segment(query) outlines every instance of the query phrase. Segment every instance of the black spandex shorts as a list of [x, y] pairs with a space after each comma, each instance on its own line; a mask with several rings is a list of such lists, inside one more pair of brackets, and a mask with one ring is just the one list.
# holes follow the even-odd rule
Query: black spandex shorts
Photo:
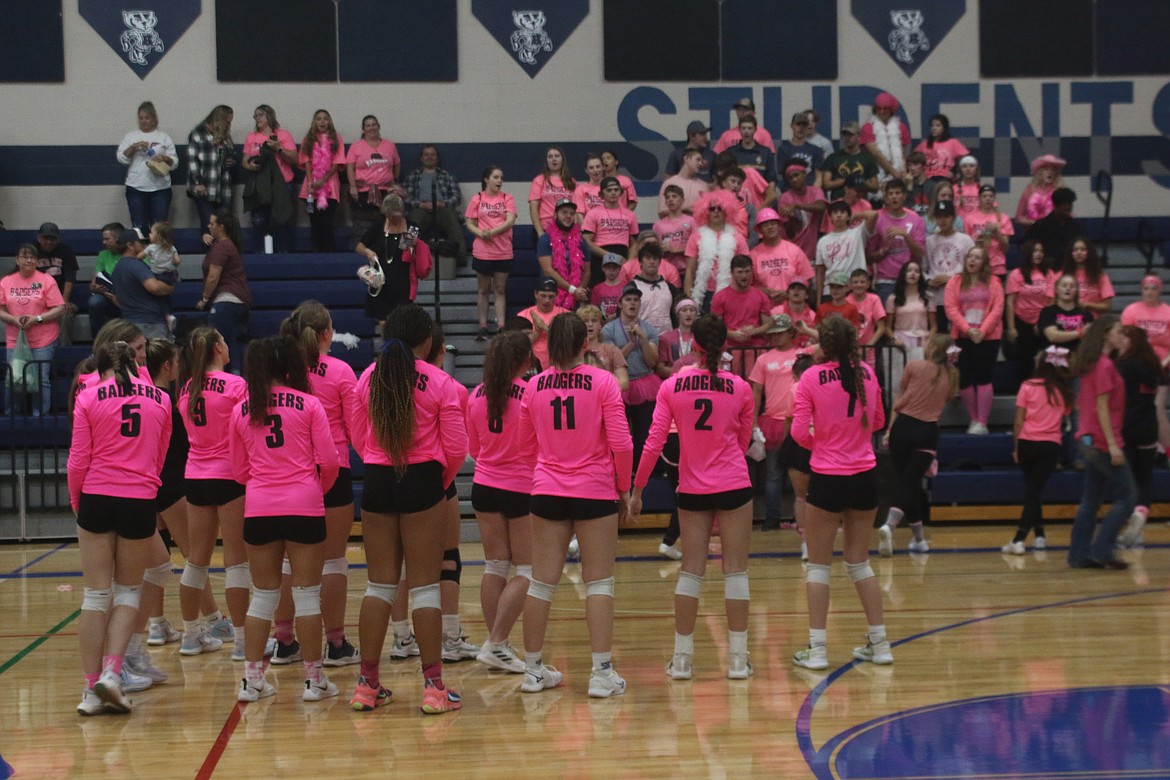
[[680, 492], [677, 495], [677, 509], [696, 512], [715, 511], [731, 511], [739, 508], [753, 500], [753, 492], [751, 487], [708, 494], [696, 494]]
[[458, 495], [456, 487], [454, 481], [446, 488], [444, 496], [448, 500], [453, 499], [457, 499]]
[[867, 511], [876, 509], [878, 505], [878, 487], [875, 468], [870, 470], [852, 475], [831, 475], [812, 473], [809, 484], [807, 503], [827, 512], [838, 513], [848, 510]]
[[189, 505], [205, 507], [217, 507], [225, 505], [245, 495], [245, 486], [232, 480], [224, 479], [186, 479], [186, 495]]
[[531, 496], [527, 494], [484, 485], [473, 482], [471, 499], [473, 508], [476, 512], [493, 513], [499, 513], [506, 519], [513, 519], [525, 516], [530, 513]]
[[324, 496], [324, 508], [344, 507], [353, 503], [353, 488], [350, 468], [341, 468], [334, 484]]
[[180, 500], [185, 498], [187, 488], [185, 479], [181, 478], [169, 482], [164, 480], [160, 487], [154, 502], [155, 510], [160, 513], [170, 508]]
[[365, 469], [364, 484], [361, 502], [361, 510], [382, 514], [402, 514], [423, 512], [444, 500], [445, 492], [442, 482], [444, 469], [436, 460], [421, 463], [410, 464], [400, 480], [393, 466], [366, 464]]
[[153, 499], [143, 499], [97, 495], [82, 493], [77, 514], [77, 525], [88, 532], [100, 534], [115, 532], [117, 536], [131, 540], [149, 539], [157, 530], [155, 503]]
[[811, 452], [798, 444], [792, 436], [788, 434], [782, 443], [779, 452], [780, 464], [787, 469], [794, 469], [805, 474], [811, 474], [810, 462]]
[[246, 517], [244, 522], [243, 537], [246, 544], [260, 546], [279, 541], [284, 541], [302, 544], [318, 544], [326, 541], [327, 529], [324, 516], [315, 517], [291, 515]]
[[545, 495], [532, 495], [530, 505], [531, 514], [544, 519], [556, 521], [580, 521], [596, 519], [617, 513], [617, 501]]
[[487, 275], [492, 275], [496, 273], [500, 273], [511, 274], [513, 265], [513, 259], [503, 260], [482, 260], [473, 257], [471, 265], [473, 270], [478, 274]]

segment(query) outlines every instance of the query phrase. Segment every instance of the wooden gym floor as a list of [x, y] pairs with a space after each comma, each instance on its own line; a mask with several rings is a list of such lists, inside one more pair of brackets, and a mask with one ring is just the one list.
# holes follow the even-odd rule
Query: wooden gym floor
[[[300, 701], [301, 665], [270, 670], [279, 694], [258, 704], [236, 705], [235, 694], [242, 672], [227, 651], [181, 659], [176, 645], [150, 649], [156, 664], [172, 676], [169, 682], [137, 695], [133, 715], [83, 718], [74, 712], [82, 687], [76, 648], [81, 585], [76, 545], [0, 546], [0, 697], [0, 754], [21, 778], [318, 777], [598, 778], [755, 777], [784, 778], [1170, 778], [1170, 529], [1160, 520], [1147, 527], [1145, 548], [1120, 554], [1134, 564], [1128, 572], [1070, 571], [1063, 563], [1068, 526], [1050, 528], [1051, 549], [1014, 558], [999, 553], [1009, 528], [933, 528], [931, 554], [907, 556], [905, 530], [897, 533], [898, 555], [872, 561], [883, 590], [896, 663], [887, 667], [853, 664], [849, 649], [863, 641], [864, 617], [840, 565], [835, 566], [829, 634], [830, 670], [819, 674], [792, 667], [790, 654], [807, 642], [804, 585], [795, 532], [754, 533], [750, 647], [756, 675], [746, 682], [725, 679], [726, 635], [718, 561], [713, 561], [704, 584], [692, 682], [670, 682], [662, 672], [673, 645], [672, 596], [679, 564], [658, 558], [656, 536], [623, 537], [617, 571], [615, 666], [629, 683], [625, 697], [593, 701], [586, 696], [589, 663], [579, 565], [568, 563], [556, 598], [545, 656], [567, 675], [562, 687], [535, 695], [518, 693], [519, 678], [469, 661], [446, 667], [445, 680], [463, 694], [463, 711], [440, 716], [421, 716], [418, 661], [384, 662], [383, 681], [395, 693], [395, 703], [374, 713], [356, 714], [347, 707], [357, 667], [329, 670], [342, 696], [312, 705]], [[483, 550], [464, 544], [463, 623], [474, 642], [484, 638], [477, 597]], [[365, 586], [362, 550], [350, 549], [349, 634], [356, 638], [357, 607]], [[177, 576], [167, 594], [167, 613], [177, 622]], [[518, 626], [512, 642], [522, 648]]]

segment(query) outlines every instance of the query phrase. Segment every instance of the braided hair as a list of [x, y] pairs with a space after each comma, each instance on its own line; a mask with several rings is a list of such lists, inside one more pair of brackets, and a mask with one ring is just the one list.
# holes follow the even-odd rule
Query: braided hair
[[703, 365], [713, 376], [718, 373], [723, 352], [723, 348], [727, 338], [727, 330], [724, 321], [716, 315], [708, 313], [699, 318], [695, 323], [692, 330], [695, 343], [704, 353], [704, 361]]
[[131, 379], [137, 372], [137, 364], [134, 352], [125, 341], [116, 341], [96, 350], [95, 355], [96, 368], [100, 376], [109, 370], [113, 370], [116, 384], [121, 388], [125, 389], [131, 386]]
[[863, 426], [869, 426], [866, 392], [864, 383], [865, 372], [860, 363], [857, 330], [851, 323], [839, 316], [830, 316], [818, 326], [819, 343], [826, 360], [838, 362], [842, 387], [850, 397], [851, 401], [859, 402], [862, 409], [861, 421]]
[[413, 350], [431, 340], [433, 321], [429, 314], [415, 303], [396, 307], [389, 315], [383, 325], [384, 346], [376, 361], [370, 383], [369, 414], [376, 439], [389, 458], [400, 478], [407, 468], [406, 460], [415, 435], [415, 415], [414, 392], [417, 375]]

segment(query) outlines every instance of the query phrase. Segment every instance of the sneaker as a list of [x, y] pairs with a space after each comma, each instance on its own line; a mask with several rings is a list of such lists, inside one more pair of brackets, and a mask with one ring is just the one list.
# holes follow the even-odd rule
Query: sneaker
[[969, 426], [967, 432], [968, 434], [977, 435], [985, 435], [989, 433], [989, 430], [987, 426], [981, 423], [974, 421], [972, 421]]
[[1146, 517], [1139, 512], [1134, 511], [1129, 518], [1127, 524], [1117, 538], [1120, 546], [1127, 547], [1131, 547], [1136, 546], [1142, 543], [1142, 530], [1146, 522]]
[[883, 557], [892, 557], [893, 553], [893, 546], [892, 529], [888, 524], [884, 524], [877, 529], [878, 533], [878, 548], [879, 554]]
[[441, 714], [449, 711], [461, 709], [462, 704], [460, 694], [448, 688], [440, 689], [428, 684], [424, 688], [423, 700], [420, 706], [421, 711], [426, 714]]
[[83, 691], [83, 696], [81, 701], [77, 706], [77, 712], [83, 716], [93, 716], [101, 714], [107, 711], [104, 703], [93, 690], [88, 688]]
[[674, 680], [689, 680], [693, 677], [692, 655], [684, 653], [675, 653], [672, 659], [665, 668], [667, 676]]
[[476, 660], [490, 667], [513, 673], [524, 673], [526, 669], [526, 664], [516, 656], [515, 652], [506, 642], [496, 645], [486, 641], [476, 656]]
[[588, 695], [593, 698], [607, 698], [626, 693], [626, 681], [615, 672], [614, 668], [603, 670], [595, 670], [591, 673], [588, 691]]
[[1040, 551], [1046, 550], [1047, 545], [1046, 542], [1046, 538], [1043, 536], [1037, 536], [1034, 540], [1034, 550]]
[[729, 666], [727, 674], [728, 679], [739, 680], [748, 679], [754, 672], [748, 653], [729, 653]]
[[192, 656], [207, 652], [219, 651], [223, 644], [223, 640], [210, 636], [202, 626], [193, 632], [184, 632], [181, 641], [180, 654], [186, 656]]
[[525, 678], [520, 687], [521, 692], [534, 693], [559, 686], [563, 679], [563, 674], [553, 667], [543, 664], [539, 670], [526, 669]]
[[801, 560], [807, 562], [809, 558], [808, 553], [808, 549], [806, 541], [801, 541]]
[[924, 539], [919, 541], [911, 541], [908, 546], [909, 552], [922, 553], [926, 553], [930, 552], [930, 546], [927, 540]]
[[350, 702], [352, 709], [359, 712], [371, 711], [379, 707], [392, 703], [392, 691], [380, 685], [376, 690], [368, 685], [364, 677], [359, 676], [356, 688]]
[[894, 660], [888, 640], [884, 640], [875, 644], [867, 642], [867, 645], [854, 648], [852, 654], [855, 659], [881, 665], [887, 665], [892, 664]]
[[337, 696], [339, 691], [336, 685], [330, 681], [326, 675], [321, 674], [319, 681], [315, 682], [309, 679], [305, 679], [305, 689], [302, 694], [303, 701], [310, 702], [320, 701]]
[[148, 646], [160, 646], [178, 641], [182, 638], [182, 633], [175, 629], [167, 619], [163, 618], [160, 622], [150, 623], [147, 641]]
[[659, 543], [658, 550], [659, 555], [672, 560], [681, 560], [682, 556], [682, 552], [676, 547], [672, 545], [668, 545], [664, 543]]
[[575, 535], [574, 535], [571, 540], [568, 547], [567, 558], [573, 560], [578, 560], [580, 556], [580, 552], [579, 543]]
[[163, 683], [167, 681], [168, 677], [167, 673], [155, 667], [151, 658], [145, 651], [140, 651], [133, 653], [128, 653], [124, 659], [124, 668], [137, 675], [147, 677], [153, 682]]
[[119, 713], [129, 713], [132, 708], [132, 702], [124, 694], [121, 677], [110, 670], [105, 670], [94, 687], [93, 692], [104, 704], [107, 711]]
[[331, 644], [327, 644], [326, 652], [323, 661], [323, 665], [329, 667], [338, 667], [360, 663], [360, 652], [348, 640], [344, 639], [339, 647], [336, 647]]
[[414, 656], [419, 656], [420, 652], [414, 635], [411, 634], [406, 637], [401, 637], [395, 636], [389, 652], [390, 659], [399, 660]]
[[134, 693], [146, 690], [152, 687], [154, 680], [150, 677], [132, 672], [125, 664], [120, 674], [121, 688], [125, 693]]
[[475, 338], [476, 342], [482, 342], [487, 340], [489, 334], [486, 326], [484, 326], [479, 328], [478, 332]]
[[798, 666], [809, 669], [818, 670], [822, 670], [828, 668], [829, 664], [827, 657], [827, 648], [821, 644], [817, 646], [810, 646], [795, 653], [793, 657], [793, 663]]
[[288, 665], [301, 660], [301, 649], [299, 644], [295, 639], [291, 642], [286, 644], [277, 640], [277, 645], [276, 650], [271, 659], [271, 665]]
[[235, 639], [235, 634], [234, 627], [229, 619], [225, 617], [221, 617], [215, 621], [206, 625], [208, 635], [217, 639], [226, 641]]
[[447, 662], [456, 662], [469, 659], [475, 659], [480, 651], [480, 647], [467, 641], [467, 637], [461, 633], [456, 636], [448, 636], [444, 635], [442, 643], [442, 661]]
[[237, 702], [254, 702], [260, 699], [275, 696], [276, 690], [268, 681], [264, 676], [257, 685], [250, 684], [246, 678], [242, 678], [241, 688], [237, 695]]
[[1001, 548], [1001, 552], [1005, 554], [1016, 555], [1024, 555], [1026, 551], [1025, 543], [1021, 541], [1017, 542], [1013, 541], [1006, 544]]

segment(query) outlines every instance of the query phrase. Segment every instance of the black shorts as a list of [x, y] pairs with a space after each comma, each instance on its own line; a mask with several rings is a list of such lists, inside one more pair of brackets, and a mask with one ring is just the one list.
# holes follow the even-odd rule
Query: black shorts
[[811, 451], [798, 444], [792, 436], [788, 435], [783, 441], [779, 450], [779, 457], [781, 465], [787, 469], [792, 469], [807, 474], [811, 473], [810, 459]]
[[677, 508], [680, 510], [697, 512], [716, 511], [731, 511], [739, 508], [753, 500], [753, 492], [751, 486], [740, 489], [732, 490], [709, 494], [699, 494], [679, 492], [677, 496]]
[[393, 466], [369, 464], [365, 466], [364, 484], [361, 502], [361, 510], [382, 514], [401, 514], [422, 512], [433, 507], [444, 499], [443, 468], [436, 460], [421, 463], [410, 464], [400, 480]]
[[446, 488], [445, 493], [446, 500], [457, 499], [458, 495], [456, 486], [453, 480], [452, 483]]
[[496, 273], [511, 274], [513, 265], [513, 259], [501, 260], [483, 260], [473, 257], [471, 265], [473, 270], [478, 274], [491, 276]]
[[245, 486], [232, 480], [224, 479], [186, 479], [186, 495], [189, 505], [207, 507], [217, 507], [225, 505], [245, 495]]
[[513, 519], [525, 516], [530, 513], [531, 496], [527, 494], [484, 485], [473, 482], [471, 499], [473, 508], [476, 512], [493, 513], [501, 514], [505, 519]]
[[284, 541], [302, 544], [319, 544], [326, 540], [327, 528], [324, 516], [316, 516], [281, 515], [276, 516], [246, 517], [244, 521], [243, 537], [246, 544], [257, 546], [265, 545], [273, 542]]
[[831, 475], [812, 473], [809, 484], [807, 503], [821, 510], [833, 513], [839, 513], [849, 510], [865, 511], [876, 510], [879, 502], [876, 468], [852, 475]]
[[164, 480], [158, 491], [154, 504], [156, 511], [160, 513], [172, 507], [180, 500], [185, 498], [187, 489], [185, 479], [179, 478], [180, 479], [170, 481]]
[[333, 485], [324, 496], [324, 508], [344, 507], [353, 503], [353, 488], [350, 468], [341, 468]]
[[556, 521], [581, 521], [595, 519], [618, 513], [616, 500], [604, 500], [546, 495], [532, 495], [530, 505], [531, 514], [544, 519]]
[[150, 538], [157, 531], [155, 500], [98, 495], [82, 493], [80, 498], [77, 516], [77, 526], [89, 532], [99, 534], [115, 532], [117, 536], [131, 540], [141, 540]]

